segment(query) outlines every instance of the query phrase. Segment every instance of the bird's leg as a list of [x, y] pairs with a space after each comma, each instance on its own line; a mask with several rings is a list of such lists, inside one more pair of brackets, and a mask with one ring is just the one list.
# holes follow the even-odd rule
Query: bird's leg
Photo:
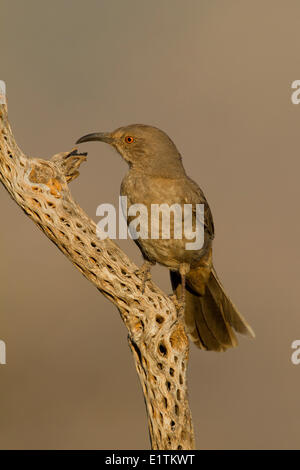
[[151, 266], [155, 264], [156, 263], [146, 259], [140, 269], [136, 271], [136, 274], [140, 277], [142, 277], [142, 284], [141, 289], [143, 295], [145, 291], [146, 282], [151, 280]]
[[181, 277], [181, 292], [178, 304], [179, 304], [178, 317], [183, 318], [185, 310], [185, 300], [186, 296], [185, 292], [186, 282], [186, 275], [190, 270], [190, 265], [186, 263], [182, 263], [179, 268], [179, 272]]
[[183, 318], [184, 317], [185, 307], [185, 292], [186, 278], [185, 274], [181, 274], [181, 291], [179, 300], [178, 305], [179, 309], [178, 310], [178, 316], [179, 318]]

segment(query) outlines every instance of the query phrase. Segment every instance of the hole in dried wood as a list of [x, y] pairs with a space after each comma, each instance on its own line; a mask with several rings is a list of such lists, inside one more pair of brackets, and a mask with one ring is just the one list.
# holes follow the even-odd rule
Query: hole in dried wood
[[156, 318], [156, 322], [160, 324], [164, 322], [164, 318], [160, 315], [157, 315]]
[[75, 265], [79, 270], [83, 275], [84, 273], [84, 271], [80, 265], [76, 263], [74, 263]]
[[139, 348], [136, 343], [132, 340], [130, 340], [132, 346], [134, 351], [135, 351], [136, 354], [140, 363], [142, 362], [142, 357], [141, 352]]
[[39, 214], [35, 211], [33, 211], [33, 214], [41, 221], [42, 220]]
[[63, 244], [62, 243], [62, 248], [66, 253], [70, 255], [70, 253], [67, 247]]
[[165, 342], [161, 342], [159, 345], [159, 351], [163, 356], [167, 356], [168, 352], [167, 353], [167, 349], [164, 343]]
[[[56, 237], [55, 236], [50, 227], [45, 226], [44, 229], [45, 232], [52, 237]], [[44, 228], [39, 224], [42, 229]]]
[[109, 292], [108, 291], [104, 291], [105, 295], [109, 298], [113, 300], [114, 300], [114, 296]]
[[40, 208], [41, 206], [41, 205], [39, 201], [35, 198], [32, 198], [32, 201], [38, 205]]
[[97, 275], [91, 271], [89, 271], [90, 276], [95, 280], [97, 280]]

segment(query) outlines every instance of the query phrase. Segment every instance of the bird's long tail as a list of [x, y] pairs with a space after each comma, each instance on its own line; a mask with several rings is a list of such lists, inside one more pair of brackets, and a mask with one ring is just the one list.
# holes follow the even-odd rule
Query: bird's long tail
[[[253, 330], [247, 322], [242, 316], [226, 294], [213, 268], [210, 273], [209, 277], [204, 289], [196, 289], [194, 281], [189, 283], [189, 279], [187, 275], [185, 298], [185, 323], [187, 332], [194, 343], [201, 349], [219, 351], [224, 351], [231, 347], [235, 347], [238, 344], [235, 331], [255, 338]], [[170, 271], [171, 277], [172, 287], [178, 298], [181, 296], [181, 279], [179, 273]]]

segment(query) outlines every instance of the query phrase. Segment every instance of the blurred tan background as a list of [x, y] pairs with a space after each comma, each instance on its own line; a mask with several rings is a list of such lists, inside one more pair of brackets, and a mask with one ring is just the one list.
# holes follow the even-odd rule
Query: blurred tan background
[[[211, 205], [216, 225], [215, 264], [226, 288], [258, 335], [255, 341], [241, 338], [239, 347], [222, 354], [201, 352], [192, 346], [189, 373], [190, 398], [199, 449], [278, 449], [299, 448], [300, 405], [300, 367], [291, 363], [291, 342], [300, 338], [299, 285], [299, 236], [300, 107], [291, 103], [291, 83], [300, 77], [300, 2], [296, 0], [226, 0], [84, 0], [21, 1], [1, 0], [0, 42], [1, 46], [0, 76], [7, 84], [10, 120], [19, 144], [27, 154], [48, 158], [58, 152], [71, 149], [76, 139], [88, 132], [111, 130], [121, 125], [138, 122], [156, 125], [169, 133], [182, 153], [187, 172], [201, 185]], [[138, 449], [149, 448], [143, 399], [127, 343], [126, 331], [115, 308], [86, 281], [20, 210], [1, 186], [0, 191], [1, 230], [0, 235], [1, 268], [0, 273], [0, 338], [7, 344], [7, 365], [0, 367], [0, 448], [5, 449]], [[71, 188], [75, 198], [94, 219], [97, 206], [103, 202], [117, 203], [120, 182], [127, 166], [107, 145], [92, 143], [81, 147], [89, 152], [89, 159]], [[154, 279], [166, 292], [170, 292], [168, 272], [162, 268], [154, 268]], [[140, 265], [142, 256], [130, 240], [121, 242], [122, 247]]]

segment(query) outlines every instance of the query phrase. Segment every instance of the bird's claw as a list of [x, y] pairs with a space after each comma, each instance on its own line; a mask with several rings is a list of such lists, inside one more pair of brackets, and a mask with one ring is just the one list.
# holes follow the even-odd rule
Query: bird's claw
[[178, 299], [176, 295], [177, 294], [171, 294], [167, 296], [169, 297], [169, 298], [174, 304], [176, 309], [180, 308], [179, 307], [179, 304]]
[[182, 319], [184, 318], [185, 306], [185, 302], [177, 298], [176, 294], [172, 294], [168, 296], [173, 303], [174, 303], [177, 313], [178, 319]]

